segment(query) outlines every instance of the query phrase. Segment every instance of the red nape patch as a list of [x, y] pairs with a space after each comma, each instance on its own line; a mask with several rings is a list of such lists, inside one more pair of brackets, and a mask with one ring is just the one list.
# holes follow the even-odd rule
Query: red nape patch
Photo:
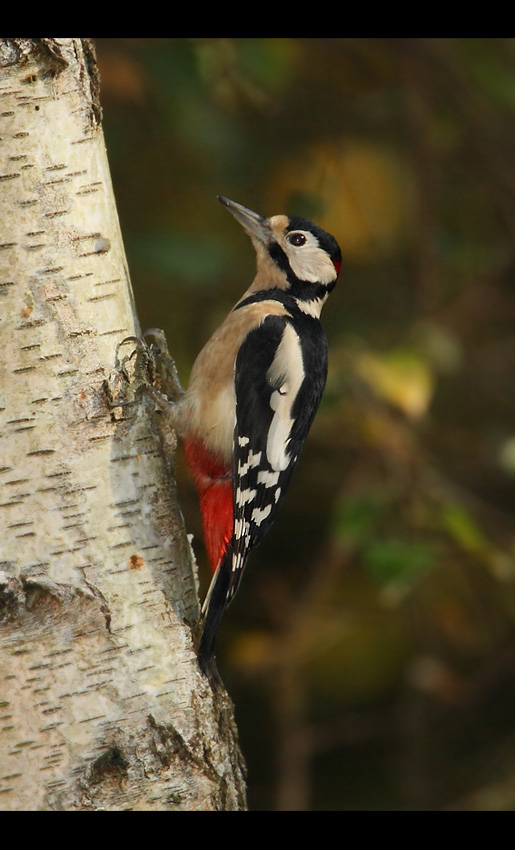
[[341, 261], [337, 260], [333, 260], [333, 264], [335, 268], [337, 275], [338, 276], [340, 272], [341, 266], [342, 265]]
[[230, 475], [230, 468], [221, 459], [207, 451], [201, 440], [185, 440], [184, 448], [187, 461], [193, 475], [199, 495], [204, 531], [206, 549], [213, 571], [217, 568], [219, 562], [232, 536], [233, 528], [233, 508], [232, 485]]

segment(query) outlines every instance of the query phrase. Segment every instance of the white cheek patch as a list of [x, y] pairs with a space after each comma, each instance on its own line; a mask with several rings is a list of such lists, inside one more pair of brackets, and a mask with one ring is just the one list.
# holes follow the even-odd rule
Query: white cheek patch
[[285, 240], [283, 246], [291, 268], [296, 277], [300, 280], [313, 283], [328, 284], [336, 280], [337, 274], [333, 263], [326, 251], [319, 247], [318, 241], [314, 235], [308, 231], [301, 231], [306, 238], [305, 244], [301, 246], [295, 246]]
[[266, 454], [269, 463], [273, 470], [277, 472], [284, 471], [290, 463], [290, 457], [288, 453], [288, 444], [293, 424], [292, 413], [292, 408], [305, 376], [303, 365], [302, 351], [298, 335], [290, 324], [286, 324], [281, 341], [278, 347], [273, 361], [267, 373], [267, 380], [272, 385], [280, 383], [280, 387], [271, 394], [270, 401], [270, 406], [274, 412], [267, 439]]

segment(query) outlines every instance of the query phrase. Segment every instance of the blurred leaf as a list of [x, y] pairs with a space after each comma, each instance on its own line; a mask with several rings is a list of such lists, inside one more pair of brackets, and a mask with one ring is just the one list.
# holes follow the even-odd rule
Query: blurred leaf
[[283, 89], [291, 80], [295, 67], [296, 60], [299, 54], [299, 46], [296, 39], [290, 38], [251, 38], [238, 41], [238, 56], [243, 71], [267, 90], [271, 92], [277, 92]]
[[498, 456], [500, 465], [504, 471], [512, 476], [515, 475], [515, 436], [512, 436], [504, 441], [501, 446]]
[[395, 584], [407, 587], [420, 576], [436, 564], [438, 556], [435, 546], [420, 540], [391, 539], [387, 538], [368, 545], [364, 552], [364, 561], [367, 568], [374, 579], [379, 585], [390, 584]]
[[[347, 139], [340, 144], [321, 141], [300, 151], [296, 158], [289, 154], [287, 160], [280, 163], [269, 184], [274, 204], [282, 203], [283, 210], [299, 212], [307, 217], [315, 212], [317, 222], [332, 232], [341, 245], [344, 261], [370, 261], [373, 257], [389, 255], [403, 236], [408, 201], [407, 177], [396, 157], [388, 151], [367, 141]], [[310, 199], [305, 209], [297, 205], [301, 199]]]
[[102, 96], [118, 98], [120, 102], [138, 103], [142, 101], [145, 95], [146, 84], [140, 63], [122, 51], [116, 50], [103, 58], [101, 69]]
[[216, 100], [225, 107], [234, 108], [246, 103], [258, 108], [269, 106], [269, 95], [278, 93], [291, 78], [292, 65], [297, 52], [294, 40], [285, 38], [251, 38], [243, 39], [221, 38], [202, 38], [193, 40], [199, 65], [200, 74]]
[[443, 505], [442, 510], [442, 516], [443, 524], [453, 540], [462, 548], [472, 554], [482, 554], [487, 552], [490, 548], [483, 531], [476, 521], [462, 504], [455, 502]]
[[428, 363], [415, 353], [407, 350], [400, 350], [380, 354], [364, 351], [356, 357], [356, 371], [361, 378], [366, 381], [379, 397], [402, 410], [409, 417], [415, 419], [426, 413], [433, 395], [434, 383], [434, 374]]
[[433, 321], [426, 320], [414, 323], [410, 335], [413, 344], [440, 373], [452, 375], [457, 372], [463, 362], [463, 347], [458, 337], [449, 330]]
[[230, 644], [229, 651], [231, 662], [247, 674], [265, 670], [273, 664], [277, 654], [276, 637], [273, 633], [255, 629], [237, 635]]
[[386, 501], [385, 496], [371, 491], [354, 497], [346, 495], [336, 504], [332, 527], [335, 537], [344, 544], [352, 546], [367, 542], [376, 533], [379, 521], [384, 511]]
[[[479, 85], [483, 93], [490, 99], [498, 102], [500, 106], [515, 110], [515, 92], [513, 82], [514, 67], [513, 58], [513, 39], [487, 39], [478, 37], [461, 39], [459, 47], [466, 62], [467, 70]], [[511, 58], [511, 63], [507, 61]]]

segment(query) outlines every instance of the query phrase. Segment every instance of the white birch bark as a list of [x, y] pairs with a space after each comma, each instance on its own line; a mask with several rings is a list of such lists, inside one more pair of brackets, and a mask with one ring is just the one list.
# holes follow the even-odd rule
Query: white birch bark
[[107, 405], [103, 384], [113, 366], [117, 342], [138, 331], [103, 139], [93, 49], [88, 39], [0, 39], [0, 810], [216, 810], [245, 808], [243, 771], [230, 702], [222, 691], [214, 694], [197, 668], [190, 627], [199, 618], [195, 569], [176, 497], [172, 465], [166, 457], [150, 404], [145, 400], [113, 416]]

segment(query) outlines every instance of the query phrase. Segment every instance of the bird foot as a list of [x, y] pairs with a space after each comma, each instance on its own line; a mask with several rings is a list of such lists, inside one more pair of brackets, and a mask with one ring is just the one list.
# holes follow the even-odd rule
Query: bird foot
[[[169, 352], [164, 332], [158, 329], [149, 329], [143, 337], [129, 336], [120, 342], [116, 351], [116, 366], [104, 383], [110, 409], [122, 408], [136, 402], [141, 391], [145, 391], [165, 413], [170, 413], [170, 409], [175, 407], [175, 403], [184, 393], [175, 364]], [[128, 353], [122, 355], [124, 348]]]

